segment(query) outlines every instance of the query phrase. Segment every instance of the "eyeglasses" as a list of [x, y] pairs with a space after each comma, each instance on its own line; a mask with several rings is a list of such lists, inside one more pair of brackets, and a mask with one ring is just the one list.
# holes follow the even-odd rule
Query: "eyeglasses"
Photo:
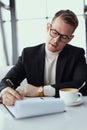
[[61, 40], [61, 41], [66, 42], [68, 42], [70, 40], [70, 36], [61, 34], [54, 29], [50, 29], [50, 32], [49, 33], [51, 37], [55, 38], [59, 36]]

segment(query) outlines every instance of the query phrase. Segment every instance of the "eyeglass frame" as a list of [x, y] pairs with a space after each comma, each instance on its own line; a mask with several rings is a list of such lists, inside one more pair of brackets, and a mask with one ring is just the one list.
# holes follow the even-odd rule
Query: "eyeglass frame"
[[[50, 29], [49, 33], [51, 37], [55, 38], [59, 36], [60, 36], [61, 41], [65, 42], [69, 41], [71, 36], [65, 35], [64, 35], [60, 33], [54, 29], [50, 28]], [[57, 36], [53, 36], [51, 32], [51, 31], [55, 31], [56, 32], [55, 35]], [[64, 38], [65, 37], [67, 38]]]

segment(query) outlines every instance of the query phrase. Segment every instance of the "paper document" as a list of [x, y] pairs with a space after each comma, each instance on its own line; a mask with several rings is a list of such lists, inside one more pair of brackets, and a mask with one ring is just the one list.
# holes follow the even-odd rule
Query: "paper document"
[[59, 98], [49, 97], [41, 97], [43, 98], [37, 97], [33, 98], [27, 97], [29, 98], [23, 98], [25, 99], [16, 101], [15, 105], [13, 106], [6, 106], [6, 107], [13, 116], [17, 119], [29, 117], [42, 115], [54, 113], [60, 112], [64, 112], [65, 110], [65, 105], [63, 101]]

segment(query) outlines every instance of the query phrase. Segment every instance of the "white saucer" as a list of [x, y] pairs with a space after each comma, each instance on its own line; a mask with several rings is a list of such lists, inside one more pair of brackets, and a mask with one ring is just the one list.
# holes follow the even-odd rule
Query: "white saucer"
[[77, 106], [83, 104], [83, 100], [77, 100], [79, 101], [75, 102], [72, 104], [66, 105], [69, 106]]

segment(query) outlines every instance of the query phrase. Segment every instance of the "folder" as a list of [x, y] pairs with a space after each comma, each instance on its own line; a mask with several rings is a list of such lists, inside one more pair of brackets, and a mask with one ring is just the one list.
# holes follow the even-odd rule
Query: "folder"
[[50, 97], [37, 97], [33, 98], [27, 97], [27, 98], [22, 99], [24, 100], [18, 100], [16, 101], [14, 106], [5, 106], [7, 109], [15, 119], [27, 118], [28, 117], [39, 116], [49, 114], [63, 112], [65, 111], [65, 105], [62, 99], [58, 98]]

